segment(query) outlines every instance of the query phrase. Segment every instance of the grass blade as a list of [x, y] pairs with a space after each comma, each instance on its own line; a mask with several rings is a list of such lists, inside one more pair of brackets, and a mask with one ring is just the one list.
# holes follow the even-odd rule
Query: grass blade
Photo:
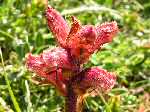
[[13, 92], [11, 88], [10, 83], [8, 79], [7, 74], [5, 69], [4, 60], [3, 62], [3, 57], [2, 52], [0, 47], [0, 56], [1, 60], [4, 73], [4, 77], [8, 88], [9, 93], [13, 103], [14, 107], [16, 111], [17, 112], [21, 112], [21, 110], [19, 106], [18, 102], [17, 102]]

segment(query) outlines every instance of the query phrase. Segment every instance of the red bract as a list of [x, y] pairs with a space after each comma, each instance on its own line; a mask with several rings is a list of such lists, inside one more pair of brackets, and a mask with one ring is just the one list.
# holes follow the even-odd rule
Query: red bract
[[29, 70], [36, 73], [39, 76], [46, 79], [49, 82], [56, 86], [58, 86], [56, 82], [58, 79], [58, 82], [62, 80], [63, 81], [68, 79], [62, 77], [62, 73], [57, 75], [57, 78], [56, 76], [57, 72], [61, 70], [61, 71], [64, 70], [66, 71], [71, 69], [73, 68], [73, 64], [72, 66], [68, 57], [67, 51], [65, 49], [61, 48], [55, 48], [53, 49], [49, 49], [42, 52], [44, 53], [42, 53], [38, 56], [33, 56], [32, 54], [28, 54], [26, 61], [26, 65]]
[[[71, 39], [69, 38], [71, 37], [78, 32], [81, 28], [81, 24], [77, 19], [76, 17], [72, 16], [71, 15], [72, 21], [72, 23], [70, 31], [68, 36], [67, 39]], [[65, 43], [68, 44], [68, 43], [69, 42]]]
[[73, 66], [70, 61], [68, 55], [67, 51], [65, 49], [57, 47], [58, 48], [50, 49], [46, 50], [38, 56], [34, 56], [31, 54], [28, 55], [26, 62], [27, 66], [30, 70], [39, 74], [39, 75], [43, 75], [50, 72], [54, 71], [59, 68], [67, 69], [68, 70], [73, 68]]
[[96, 37], [96, 31], [94, 27], [95, 26], [89, 25], [82, 27], [78, 32], [72, 35], [68, 35], [71, 36], [67, 38], [69, 38], [67, 42], [67, 45], [69, 46], [67, 46], [70, 50], [71, 53], [74, 58], [78, 59], [79, 62], [82, 63], [86, 61], [87, 58], [88, 60], [89, 55], [90, 55], [88, 51], [91, 46], [91, 45], [94, 41]]
[[42, 52], [41, 56], [43, 60], [47, 66], [48, 67], [51, 69], [52, 70], [50, 71], [55, 70], [58, 68], [68, 69], [72, 69], [73, 66], [70, 61], [68, 55], [67, 51], [65, 49], [57, 47], [58, 48], [50, 49], [43, 51], [43, 54]]
[[51, 7], [49, 6], [46, 11], [46, 16], [48, 25], [53, 34], [55, 35], [58, 42], [61, 46], [64, 46], [65, 45], [65, 41], [69, 33], [69, 28], [66, 21], [65, 21], [58, 11], [57, 11]]
[[103, 92], [108, 92], [113, 87], [115, 83], [116, 77], [114, 73], [108, 72], [106, 70], [96, 67], [94, 68], [87, 69], [80, 73], [80, 75], [74, 78], [73, 83], [75, 84], [73, 84], [76, 91], [80, 93], [80, 94], [88, 92], [92, 90], [97, 90]]
[[97, 37], [95, 41], [93, 47], [94, 45], [93, 50], [94, 51], [100, 48], [100, 46], [104, 45], [103, 44], [111, 42], [115, 36], [118, 31], [118, 27], [116, 22], [115, 21], [111, 22], [106, 22], [96, 27]]
[[48, 71], [49, 71], [47, 66], [45, 64], [42, 58], [40, 57], [42, 56], [33, 56], [30, 52], [30, 55], [29, 53], [26, 59], [26, 65], [29, 70], [36, 73], [41, 76], [43, 77], [47, 75]]
[[115, 36], [118, 31], [118, 27], [116, 22], [114, 21], [112, 22], [106, 22], [96, 27], [97, 35], [98, 33], [98, 38], [96, 39], [102, 39], [98, 41], [101, 41], [101, 44], [107, 43], [112, 41], [113, 37]]

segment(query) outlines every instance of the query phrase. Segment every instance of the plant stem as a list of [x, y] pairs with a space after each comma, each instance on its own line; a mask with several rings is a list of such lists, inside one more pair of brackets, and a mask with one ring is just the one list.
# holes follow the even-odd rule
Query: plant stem
[[27, 103], [27, 112], [32, 112], [33, 110], [32, 109], [32, 105], [30, 97], [30, 92], [29, 85], [27, 80], [25, 80], [26, 94], [25, 99], [26, 97]]
[[16, 100], [16, 99], [11, 88], [10, 83], [8, 79], [7, 75], [4, 64], [2, 52], [0, 47], [0, 56], [1, 60], [4, 73], [4, 76], [8, 89], [10, 95], [15, 109], [16, 109], [16, 112], [21, 112], [21, 110], [19, 106], [17, 101]]
[[83, 99], [84, 99], [82, 95], [78, 95], [75, 93], [73, 87], [72, 89], [72, 84], [70, 80], [67, 85], [68, 86], [67, 89], [68, 93], [67, 94], [69, 95], [66, 96], [65, 103], [65, 112], [82, 112], [83, 103]]
[[11, 40], [15, 39], [14, 38], [13, 36], [6, 32], [2, 30], [0, 30], [0, 34], [5, 36], [9, 38]]
[[71, 86], [70, 80], [67, 85], [68, 86], [67, 89], [67, 95], [65, 101], [65, 112], [77, 112], [77, 108], [76, 110], [77, 105], [76, 107], [77, 101], [77, 96], [73, 90], [73, 88]]

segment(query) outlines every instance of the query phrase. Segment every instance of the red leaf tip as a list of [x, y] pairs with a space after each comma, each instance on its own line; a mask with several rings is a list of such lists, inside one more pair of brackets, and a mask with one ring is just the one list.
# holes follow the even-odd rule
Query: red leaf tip
[[58, 42], [61, 46], [65, 46], [65, 41], [68, 35], [70, 30], [68, 25], [67, 23], [58, 11], [57, 11], [50, 6], [48, 6], [46, 12], [46, 17], [49, 28], [56, 38]]

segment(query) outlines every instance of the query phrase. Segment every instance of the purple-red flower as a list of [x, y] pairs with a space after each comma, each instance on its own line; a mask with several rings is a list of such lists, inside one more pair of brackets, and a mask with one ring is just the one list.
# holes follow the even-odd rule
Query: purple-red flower
[[109, 90], [114, 86], [115, 82], [116, 79], [114, 74], [106, 71], [97, 67], [95, 68], [91, 68], [84, 70], [82, 66], [89, 58], [91, 55], [93, 53], [101, 48], [103, 44], [111, 42], [118, 31], [118, 27], [116, 22], [115, 21], [111, 22], [107, 22], [97, 26], [96, 27], [92, 25], [81, 25], [81, 24], [73, 15], [72, 18], [72, 23], [71, 28], [69, 27], [67, 23], [61, 15], [56, 10], [49, 6], [48, 7], [46, 11], [46, 17], [48, 25], [49, 28], [55, 37], [60, 47], [57, 47], [52, 49], [44, 50], [40, 55], [36, 56], [29, 54], [28, 55], [26, 59], [26, 65], [29, 70], [36, 73], [39, 76], [43, 78], [53, 85], [64, 95], [66, 95], [68, 91], [67, 92], [67, 87], [68, 81], [70, 81], [73, 88], [76, 93], [80, 92], [84, 93], [90, 89], [96, 89], [101, 90], [105, 92]]
[[73, 86], [77, 93], [78, 92], [80, 93], [78, 94], [83, 94], [87, 92], [92, 92], [92, 90], [94, 90], [102, 92], [108, 92], [113, 87], [115, 83], [116, 77], [114, 73], [108, 72], [106, 70], [96, 67], [92, 67], [94, 68], [90, 68], [85, 70], [81, 72], [79, 76], [76, 76], [73, 81], [74, 85], [73, 83]]
[[70, 62], [67, 51], [66, 50], [62, 48], [56, 47], [57, 48], [49, 49], [48, 49], [44, 51], [40, 55], [36, 56], [34, 56], [31, 54], [29, 54], [26, 61], [27, 67], [30, 70], [37, 73], [38, 74], [43, 76], [47, 74], [48, 73], [55, 71], [59, 68], [62, 69], [71, 70], [73, 66]]

